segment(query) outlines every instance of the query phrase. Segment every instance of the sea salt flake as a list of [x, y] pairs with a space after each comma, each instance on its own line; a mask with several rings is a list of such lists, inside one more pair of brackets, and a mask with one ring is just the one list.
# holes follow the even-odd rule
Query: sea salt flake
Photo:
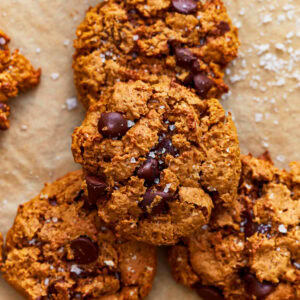
[[136, 160], [133, 156], [130, 161], [132, 163], [136, 163]]
[[269, 14], [267, 14], [263, 16], [262, 19], [262, 23], [265, 24], [270, 23], [272, 20], [272, 16]]
[[47, 286], [48, 286], [50, 281], [49, 278], [47, 278], [44, 280], [44, 284]]
[[296, 262], [293, 262], [293, 265], [298, 269], [300, 269], [300, 263]]
[[283, 224], [280, 224], [278, 227], [279, 232], [283, 233], [287, 233], [287, 230]]
[[64, 46], [66, 46], [70, 45], [70, 40], [66, 39], [64, 42]]
[[71, 272], [77, 274], [75, 275], [80, 275], [82, 273], [82, 269], [78, 267], [78, 266], [74, 264], [74, 265], [71, 266], [70, 270]]
[[152, 150], [149, 154], [150, 157], [155, 158], [155, 154]]
[[114, 266], [114, 262], [111, 260], [105, 260], [104, 263], [105, 265], [113, 267]]
[[58, 73], [52, 73], [51, 76], [52, 80], [54, 80], [54, 81], [58, 79], [60, 76], [60, 74]]
[[127, 126], [130, 128], [134, 126], [135, 124], [136, 123], [130, 120], [127, 121]]
[[167, 193], [169, 192], [169, 188], [170, 188], [172, 184], [169, 183], [168, 185], [167, 183], [164, 189], [164, 192]]
[[255, 122], [261, 122], [263, 118], [263, 114], [261, 113], [256, 113], [255, 116]]
[[78, 106], [77, 98], [76, 97], [72, 97], [67, 99], [66, 98], [66, 103], [68, 111], [70, 111], [74, 109]]
[[283, 155], [278, 155], [276, 158], [278, 161], [283, 162], [286, 160], [285, 156]]

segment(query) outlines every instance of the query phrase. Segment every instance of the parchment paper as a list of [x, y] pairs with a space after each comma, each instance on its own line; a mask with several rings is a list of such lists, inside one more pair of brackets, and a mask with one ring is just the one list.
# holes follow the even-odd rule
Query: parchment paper
[[[73, 163], [70, 147], [72, 130], [83, 120], [84, 112], [80, 105], [71, 111], [67, 109], [66, 100], [76, 96], [72, 78], [71, 62], [72, 44], [76, 27], [82, 19], [87, 6], [96, 4], [98, 0], [0, 0], [0, 26], [12, 39], [11, 47], [21, 48], [23, 53], [28, 56], [36, 67], [41, 66], [43, 70], [42, 82], [38, 88], [12, 101], [11, 129], [6, 132], [0, 132], [0, 231], [6, 233], [14, 219], [18, 205], [36, 195], [46, 181], [52, 181], [70, 171], [80, 167]], [[300, 160], [300, 107], [299, 103], [300, 69], [299, 61], [300, 51], [300, 4], [299, 0], [290, 1], [256, 0], [249, 1], [239, 0], [225, 0], [234, 22], [240, 27], [240, 37], [243, 43], [239, 57], [227, 71], [227, 79], [232, 92], [222, 100], [223, 105], [233, 113], [239, 133], [242, 151], [248, 153], [259, 154], [265, 150], [269, 149], [276, 165], [287, 168], [287, 161]], [[161, 249], [158, 272], [153, 290], [148, 299], [154, 300], [177, 299], [199, 299], [196, 294], [174, 283], [165, 262], [165, 251]], [[0, 300], [22, 299], [0, 278]]]

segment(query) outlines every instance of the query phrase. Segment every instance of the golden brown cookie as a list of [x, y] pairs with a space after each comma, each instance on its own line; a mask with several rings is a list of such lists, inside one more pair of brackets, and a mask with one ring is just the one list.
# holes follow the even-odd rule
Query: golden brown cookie
[[0, 30], [0, 130], [4, 130], [9, 128], [9, 122], [8, 118], [10, 114], [10, 109], [7, 103], [7, 99], [15, 97], [21, 92], [23, 92], [35, 86], [39, 83], [41, 73], [41, 69], [35, 70], [30, 63], [24, 56], [20, 54], [19, 50], [15, 50], [12, 54], [10, 51], [8, 46], [10, 39], [4, 32]]
[[230, 116], [226, 116], [225, 112], [217, 99], [202, 100], [190, 90], [166, 77], [162, 77], [157, 85], [140, 81], [124, 83], [120, 82], [109, 89], [95, 105], [91, 106], [82, 125], [74, 131], [72, 149], [75, 161], [81, 164], [86, 172], [85, 190], [91, 201], [98, 204], [100, 216], [119, 233], [129, 238], [155, 244], [172, 244], [177, 242], [179, 238], [189, 235], [196, 229], [208, 222], [214, 203], [221, 203], [229, 207], [236, 196], [240, 170], [239, 145], [235, 127]]
[[192, 237], [171, 248], [169, 260], [174, 278], [181, 283], [197, 290], [202, 299], [231, 299], [248, 300], [253, 299], [276, 300], [293, 300], [300, 299], [300, 230], [299, 226], [300, 214], [300, 163], [290, 163], [291, 172], [281, 171], [274, 167], [271, 161], [266, 155], [259, 159], [249, 156], [242, 156], [242, 174], [239, 187], [238, 199], [231, 210], [217, 207], [214, 215], [209, 225], [204, 227]]
[[38, 196], [25, 204], [20, 206], [13, 226], [8, 233], [5, 249], [5, 260], [2, 268], [3, 276], [9, 283], [29, 299], [35, 300], [50, 299], [78, 299], [135, 300], [144, 298], [151, 289], [156, 269], [156, 255], [154, 247], [137, 242], [127, 242], [118, 240], [113, 232], [107, 229], [97, 216], [97, 211], [88, 205], [81, 190], [82, 180], [82, 171], [76, 171], [68, 174], [52, 184], [47, 184]]
[[211, 97], [218, 97], [229, 89], [223, 81], [223, 68], [236, 57], [239, 45], [237, 30], [233, 25], [221, 0], [196, 1], [192, 0], [162, 0], [158, 1], [140, 0], [123, 1], [119, 0], [109, 0], [101, 3], [87, 12], [85, 19], [77, 30], [77, 38], [74, 43], [75, 50], [73, 66], [75, 73], [75, 82], [78, 90], [79, 98], [86, 108], [98, 101], [102, 92], [117, 81], [142, 80], [154, 83], [159, 81], [159, 75], [167, 75], [188, 86], [194, 87], [202, 98]]

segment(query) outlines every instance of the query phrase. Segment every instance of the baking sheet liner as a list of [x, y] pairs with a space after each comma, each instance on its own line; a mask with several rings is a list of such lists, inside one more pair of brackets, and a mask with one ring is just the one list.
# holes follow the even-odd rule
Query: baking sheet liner
[[[11, 48], [20, 48], [36, 67], [42, 67], [43, 72], [41, 84], [38, 88], [11, 101], [12, 111], [10, 131], [0, 132], [0, 230], [5, 234], [13, 222], [18, 205], [28, 200], [37, 194], [45, 182], [50, 182], [70, 171], [79, 168], [73, 161], [70, 149], [71, 137], [74, 128], [80, 124], [84, 116], [84, 111], [80, 105], [71, 110], [76, 94], [71, 66], [73, 49], [72, 44], [76, 27], [82, 19], [87, 8], [99, 2], [94, 0], [38, 0], [0, 0], [0, 26], [12, 39]], [[239, 58], [227, 69], [226, 79], [232, 91], [221, 101], [225, 108], [232, 113], [238, 129], [242, 152], [247, 153], [259, 154], [268, 149], [277, 166], [286, 167], [289, 160], [300, 160], [300, 125], [299, 58], [300, 40], [299, 36], [300, 28], [300, 4], [296, 1], [261, 1], [225, 0], [235, 25], [239, 25], [242, 44]], [[149, 296], [148, 300], [183, 299], [199, 299], [196, 294], [175, 283], [171, 277], [166, 262], [166, 253], [164, 248], [159, 254], [159, 267], [153, 290]], [[22, 298], [0, 278], [0, 300], [17, 300]]]

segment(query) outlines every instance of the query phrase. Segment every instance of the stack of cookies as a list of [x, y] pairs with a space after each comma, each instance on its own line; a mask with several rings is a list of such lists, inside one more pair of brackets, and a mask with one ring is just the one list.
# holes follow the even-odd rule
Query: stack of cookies
[[267, 153], [258, 158], [240, 154], [237, 131], [230, 115], [226, 113], [217, 99], [229, 89], [223, 81], [225, 66], [237, 56], [239, 42], [236, 29], [232, 24], [221, 0], [196, 1], [192, 0], [108, 0], [89, 10], [85, 19], [78, 28], [73, 65], [79, 98], [87, 110], [85, 119], [73, 134], [72, 151], [75, 162], [82, 166], [82, 170], [70, 173], [45, 187], [38, 196], [20, 207], [14, 224], [7, 236], [2, 270], [4, 278], [29, 299], [75, 299], [132, 300], [143, 299], [150, 292], [156, 269], [156, 246], [169, 246], [169, 263], [175, 280], [195, 290], [201, 299], [213, 300], [230, 299], [285, 300], [300, 299], [300, 163], [292, 163], [290, 173], [276, 169]]

